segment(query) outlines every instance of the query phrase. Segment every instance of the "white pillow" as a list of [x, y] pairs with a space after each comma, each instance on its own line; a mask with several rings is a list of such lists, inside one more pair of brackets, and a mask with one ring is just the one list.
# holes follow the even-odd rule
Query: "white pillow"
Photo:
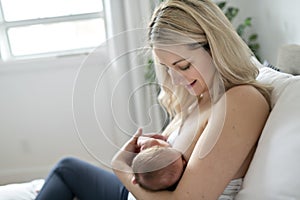
[[269, 84], [273, 86], [274, 88], [271, 95], [271, 107], [273, 108], [275, 103], [278, 99], [280, 95], [287, 86], [293, 79], [294, 81], [294, 76], [290, 74], [279, 72], [272, 69], [268, 67], [264, 67], [259, 69], [260, 72], [257, 78], [258, 81], [265, 84]]
[[261, 73], [259, 80], [266, 83], [271, 83], [275, 88], [272, 95], [272, 102], [274, 106], [271, 112], [259, 141], [258, 146], [253, 159], [244, 180], [242, 188], [236, 198], [238, 200], [287, 200], [300, 199], [300, 112], [300, 106], [299, 102], [300, 96], [300, 77], [295, 77], [269, 69], [261, 69]]
[[44, 184], [44, 180], [40, 179], [38, 179], [30, 182], [13, 184], [3, 185], [5, 186], [0, 186], [0, 200], [33, 200], [35, 199], [37, 195], [37, 191], [41, 189], [42, 185]]

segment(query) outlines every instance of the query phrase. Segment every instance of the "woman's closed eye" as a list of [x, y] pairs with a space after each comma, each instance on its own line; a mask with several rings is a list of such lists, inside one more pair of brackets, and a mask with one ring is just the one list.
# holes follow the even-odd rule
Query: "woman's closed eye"
[[186, 64], [188, 65], [177, 67], [182, 71], [184, 71], [189, 69], [191, 65], [191, 63]]
[[[191, 65], [191, 63], [189, 63], [183, 66], [177, 66], [177, 70], [184, 71], [190, 69]], [[164, 64], [161, 64], [165, 69], [168, 74], [170, 74], [172, 70], [175, 71], [173, 70], [177, 71], [174, 69], [172, 69]]]

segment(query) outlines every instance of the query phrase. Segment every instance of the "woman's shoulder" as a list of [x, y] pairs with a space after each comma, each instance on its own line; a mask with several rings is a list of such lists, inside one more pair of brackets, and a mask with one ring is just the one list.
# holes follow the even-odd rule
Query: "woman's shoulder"
[[240, 86], [235, 86], [231, 88], [225, 93], [226, 98], [228, 101], [228, 103], [241, 104], [239, 105], [249, 106], [253, 106], [257, 105], [262, 106], [268, 108], [269, 106], [267, 101], [261, 92], [253, 86], [251, 85], [238, 85]]
[[249, 85], [240, 85], [231, 88], [227, 90], [221, 99], [219, 100], [214, 108], [217, 113], [223, 113], [223, 117], [224, 116], [232, 121], [244, 119], [248, 120], [259, 119], [263, 121], [266, 119], [270, 112], [269, 105], [267, 101], [264, 96], [260, 92], [260, 91], [253, 86]]

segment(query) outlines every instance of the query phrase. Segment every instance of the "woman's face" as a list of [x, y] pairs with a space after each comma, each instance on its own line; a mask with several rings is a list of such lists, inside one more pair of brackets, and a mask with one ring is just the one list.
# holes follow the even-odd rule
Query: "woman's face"
[[198, 96], [208, 91], [208, 90], [212, 85], [213, 78], [215, 74], [215, 68], [210, 53], [201, 47], [194, 49], [191, 48], [187, 45], [176, 45], [178, 46], [166, 47], [154, 47], [154, 53], [156, 56], [158, 61], [161, 65], [165, 66], [167, 71], [171, 78], [173, 85], [181, 85], [185, 87], [192, 95]]

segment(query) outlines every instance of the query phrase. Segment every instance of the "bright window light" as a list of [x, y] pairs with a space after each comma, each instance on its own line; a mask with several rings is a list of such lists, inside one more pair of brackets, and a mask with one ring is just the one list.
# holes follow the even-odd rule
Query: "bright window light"
[[12, 28], [8, 30], [8, 35], [13, 56], [20, 56], [52, 52], [65, 51], [76, 49], [94, 47], [100, 45], [105, 39], [105, 28], [103, 19], [99, 19], [67, 22], [65, 22], [41, 25], [35, 25], [22, 27], [18, 27]]
[[1, 0], [5, 21], [15, 21], [33, 19], [54, 17], [90, 13], [100, 12], [103, 10], [102, 1], [100, 0]]
[[0, 0], [0, 33], [2, 37], [0, 37], [0, 44], [1, 56], [3, 60], [18, 59], [26, 57], [33, 58], [43, 56], [51, 56], [86, 52], [102, 44], [106, 39], [106, 28], [102, 0]]

